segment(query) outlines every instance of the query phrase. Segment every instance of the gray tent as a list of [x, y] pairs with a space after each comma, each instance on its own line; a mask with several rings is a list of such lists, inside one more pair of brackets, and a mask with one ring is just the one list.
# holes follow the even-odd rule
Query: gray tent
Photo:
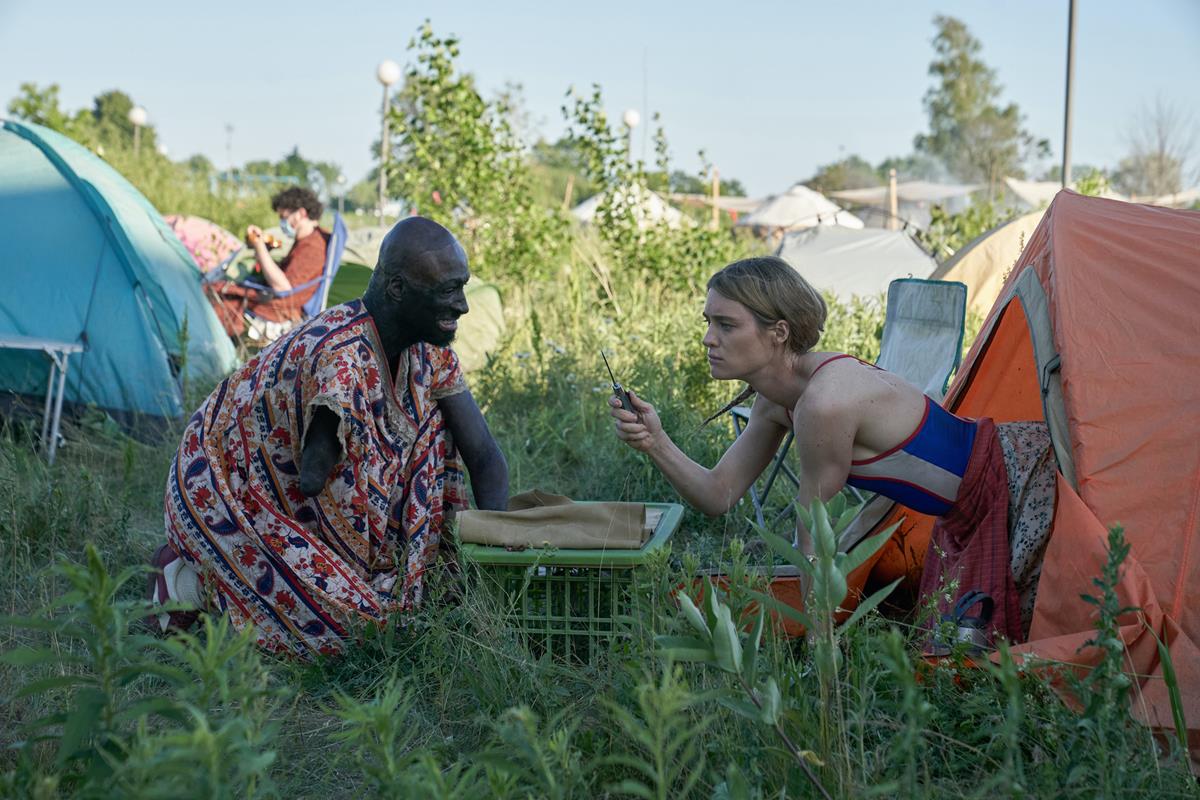
[[785, 235], [777, 253], [817, 289], [830, 292], [845, 301], [853, 296], [872, 296], [885, 292], [893, 279], [906, 277], [927, 278], [936, 268], [936, 261], [904, 232], [878, 229], [852, 229], [839, 226], [820, 226]]

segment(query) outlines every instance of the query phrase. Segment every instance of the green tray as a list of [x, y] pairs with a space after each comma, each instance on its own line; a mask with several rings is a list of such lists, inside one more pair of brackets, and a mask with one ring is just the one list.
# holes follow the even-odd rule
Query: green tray
[[645, 503], [647, 507], [664, 511], [648, 543], [638, 550], [575, 550], [544, 548], [510, 551], [506, 548], [464, 543], [459, 550], [465, 564], [473, 566], [474, 588], [488, 595], [500, 609], [503, 622], [519, 636], [537, 658], [545, 655], [568, 662], [593, 663], [619, 633], [618, 620], [636, 613], [637, 600], [633, 589], [635, 570], [653, 553], [663, 548], [681, 523], [683, 506], [669, 503]]

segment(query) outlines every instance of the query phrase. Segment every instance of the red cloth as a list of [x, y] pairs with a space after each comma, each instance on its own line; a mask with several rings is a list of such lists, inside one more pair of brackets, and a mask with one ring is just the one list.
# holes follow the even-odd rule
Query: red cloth
[[[990, 632], [993, 637], [999, 634], [1015, 644], [1023, 641], [1018, 595], [1011, 572], [1008, 533], [1008, 479], [1002, 450], [992, 419], [979, 419], [974, 445], [952, 510], [935, 522], [920, 584], [920, 594], [924, 599], [952, 580], [958, 579], [958, 589], [951, 599], [939, 598], [938, 611], [947, 614], [962, 595], [972, 590], [980, 590], [990, 595], [995, 603]], [[978, 608], [967, 611], [972, 616], [978, 613]]]
[[[245, 331], [244, 312], [249, 311], [260, 318], [276, 322], [291, 320], [300, 321], [303, 317], [302, 308], [319, 287], [315, 285], [288, 296], [257, 302], [259, 292], [227, 281], [216, 281], [209, 286], [208, 297], [229, 336], [241, 336]], [[294, 288], [319, 278], [323, 272], [330, 233], [318, 228], [310, 235], [296, 241], [289, 252], [280, 263], [280, 267]]]

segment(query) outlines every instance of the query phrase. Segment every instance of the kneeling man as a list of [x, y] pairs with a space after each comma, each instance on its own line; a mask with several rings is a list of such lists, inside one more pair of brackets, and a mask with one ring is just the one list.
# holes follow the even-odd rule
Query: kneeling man
[[[430, 220], [413, 216], [398, 223], [385, 238], [372, 279], [362, 299], [331, 308], [283, 336], [223, 382], [191, 418], [168, 477], [165, 506], [168, 545], [155, 554], [154, 599], [190, 600], [229, 617], [236, 628], [254, 627], [261, 647], [298, 656], [337, 652], [363, 622], [381, 622], [389, 614], [414, 608], [421, 600], [426, 573], [437, 556], [447, 514], [466, 505], [459, 456], [470, 475], [477, 507], [503, 511], [508, 498], [507, 465], [464, 381], [451, 341], [459, 318], [469, 310], [463, 288], [470, 276], [464, 250], [447, 230]], [[179, 613], [158, 617], [162, 626], [187, 624]]]

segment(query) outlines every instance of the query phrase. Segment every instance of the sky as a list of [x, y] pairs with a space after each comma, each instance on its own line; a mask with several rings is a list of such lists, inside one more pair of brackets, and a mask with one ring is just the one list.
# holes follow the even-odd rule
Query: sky
[[[486, 96], [518, 83], [537, 134], [553, 141], [566, 130], [560, 109], [567, 90], [599, 84], [614, 119], [629, 107], [643, 112], [633, 151], [654, 160], [648, 115], [658, 111], [670, 145], [673, 168], [698, 172], [700, 148], [723, 176], [740, 179], [752, 196], [778, 192], [842, 156], [857, 154], [873, 163], [910, 153], [914, 136], [928, 127], [921, 99], [931, 83], [933, 19], [938, 13], [958, 17], [982, 43], [981, 58], [997, 72], [1005, 101], [1019, 104], [1031, 132], [1052, 142], [1055, 164], [1062, 150], [1068, 0], [874, 0], [806, 2], [528, 2], [524, 0], [425, 3], [345, 0], [341, 3], [206, 0], [199, 3], [0, 0], [0, 97], [6, 106], [24, 81], [59, 84], [64, 109], [85, 108], [100, 91], [122, 89], [144, 107], [173, 159], [203, 152], [219, 166], [262, 158], [277, 160], [296, 145], [306, 158], [337, 162], [353, 183], [372, 167], [371, 143], [378, 140], [382, 91], [374, 72], [381, 59], [409, 62], [408, 44], [427, 17], [440, 35], [456, 34], [461, 42], [461, 67], [474, 73]], [[1128, 150], [1130, 132], [1140, 111], [1160, 97], [1200, 127], [1200, 0], [1077, 0], [1073, 163], [1113, 167]], [[1200, 164], [1200, 136], [1190, 166]]]

